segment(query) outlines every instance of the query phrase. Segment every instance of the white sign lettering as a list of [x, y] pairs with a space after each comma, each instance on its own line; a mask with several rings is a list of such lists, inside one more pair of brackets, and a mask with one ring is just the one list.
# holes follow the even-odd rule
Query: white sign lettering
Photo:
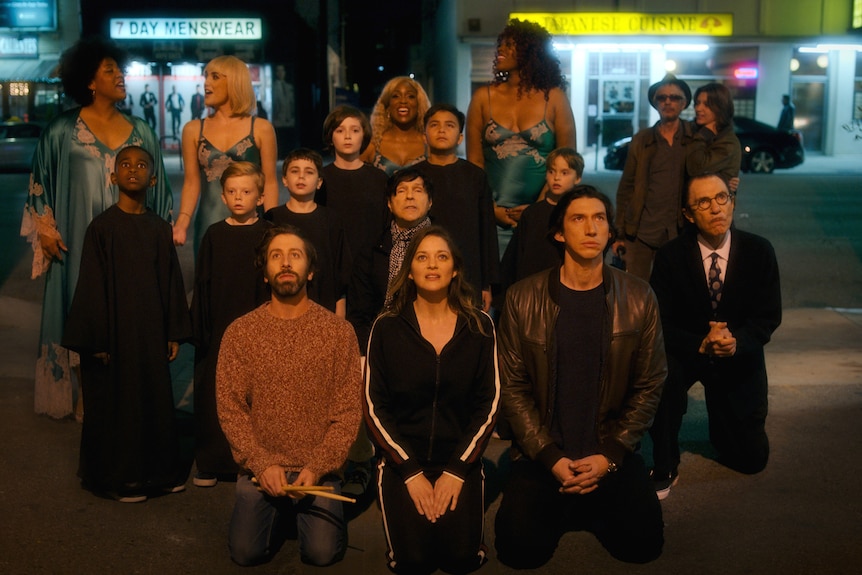
[[258, 18], [158, 18], [151, 19], [138, 18], [111, 18], [110, 23], [110, 34], [112, 39], [160, 40], [260, 40], [262, 36], [262, 21]]

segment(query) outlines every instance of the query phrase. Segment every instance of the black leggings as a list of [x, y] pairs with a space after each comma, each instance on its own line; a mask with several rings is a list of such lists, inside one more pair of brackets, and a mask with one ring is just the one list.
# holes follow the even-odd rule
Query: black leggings
[[[477, 465], [467, 477], [462, 487], [455, 510], [447, 512], [433, 524], [417, 511], [403, 479], [382, 459], [378, 465], [378, 493], [387, 545], [387, 563], [390, 569], [399, 574], [426, 574], [441, 569], [451, 574], [468, 573], [478, 568], [485, 562], [486, 550], [484, 543], [484, 509], [483, 505], [484, 475], [481, 465]], [[425, 475], [433, 485], [440, 472], [426, 470]]]

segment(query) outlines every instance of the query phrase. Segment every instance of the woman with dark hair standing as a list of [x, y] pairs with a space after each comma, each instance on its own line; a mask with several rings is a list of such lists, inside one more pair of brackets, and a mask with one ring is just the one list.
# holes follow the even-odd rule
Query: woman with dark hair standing
[[[729, 90], [723, 84], [712, 82], [699, 87], [694, 95], [695, 120], [699, 129], [687, 149], [686, 158], [686, 167], [689, 178], [709, 173], [719, 174], [727, 183], [737, 177], [741, 166], [741, 146], [733, 128], [734, 104]], [[736, 186], [731, 184], [731, 191], [736, 191]]]
[[430, 573], [439, 568], [449, 573], [467, 573], [479, 568], [486, 560], [483, 532], [484, 511], [482, 454], [492, 433], [500, 397], [494, 330], [490, 317], [474, 307], [474, 293], [463, 276], [463, 260], [445, 229], [433, 225], [417, 232], [408, 246], [401, 268], [392, 285], [393, 301], [391, 308], [376, 320], [368, 344], [364, 404], [365, 420], [383, 455], [378, 465], [378, 493], [388, 547], [387, 566], [396, 573]]
[[571, 107], [564, 91], [566, 83], [553, 50], [551, 35], [538, 24], [513, 19], [498, 37], [494, 66], [495, 80], [488, 86], [481, 88], [474, 93], [467, 114], [466, 139], [467, 159], [486, 170], [495, 199], [495, 215], [498, 225], [500, 254], [504, 251], [523, 210], [539, 198], [545, 184], [545, 159], [552, 150], [559, 147], [576, 148], [576, 129]]
[[[165, 173], [159, 143], [153, 131], [144, 120], [120, 112], [116, 105], [127, 97], [124, 78], [125, 54], [111, 42], [98, 37], [83, 39], [63, 53], [60, 63], [60, 74], [65, 94], [80, 105], [59, 115], [45, 128], [34, 154], [29, 193], [24, 212], [21, 232], [33, 246], [32, 278], [46, 274], [35, 382], [35, 411], [58, 419], [72, 414], [75, 397], [81, 398], [80, 387], [76, 393], [71, 371], [78, 365], [77, 355], [60, 346], [66, 317], [78, 279], [84, 234], [92, 219], [117, 201], [118, 192], [110, 177], [117, 152], [133, 144], [143, 148], [155, 158], [155, 184], [148, 193], [147, 207], [166, 220], [170, 219], [172, 195]], [[77, 417], [83, 417], [79, 400]]]

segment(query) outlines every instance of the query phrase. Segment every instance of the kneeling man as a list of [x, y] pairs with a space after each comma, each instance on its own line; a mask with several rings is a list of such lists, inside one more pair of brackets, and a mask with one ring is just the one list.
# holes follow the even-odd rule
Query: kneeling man
[[656, 420], [650, 432], [654, 445], [653, 479], [659, 498], [664, 499], [677, 481], [680, 458], [678, 435], [687, 405], [687, 391], [699, 380], [704, 388], [709, 421], [709, 435], [720, 462], [742, 473], [757, 473], [765, 468], [770, 450], [764, 424], [767, 413], [767, 377], [763, 348], [781, 321], [781, 304], [778, 267], [773, 247], [766, 239], [732, 227], [736, 198], [718, 175], [702, 175], [689, 181], [683, 214], [691, 226], [657, 252], [651, 283], [659, 302], [668, 358], [669, 372]]
[[514, 568], [539, 568], [551, 558], [564, 532], [583, 529], [592, 531], [614, 557], [628, 562], [648, 562], [660, 556], [663, 543], [662, 513], [642, 457], [636, 453], [639, 442], [652, 423], [666, 375], [666, 359], [657, 303], [650, 286], [643, 280], [604, 264], [604, 255], [614, 236], [611, 200], [591, 186], [580, 185], [563, 195], [552, 213], [549, 236], [562, 246], [563, 265], [528, 277], [508, 289], [499, 324], [499, 361], [502, 389], [501, 436], [509, 425], [513, 441], [511, 474], [496, 519], [496, 547], [499, 561]]

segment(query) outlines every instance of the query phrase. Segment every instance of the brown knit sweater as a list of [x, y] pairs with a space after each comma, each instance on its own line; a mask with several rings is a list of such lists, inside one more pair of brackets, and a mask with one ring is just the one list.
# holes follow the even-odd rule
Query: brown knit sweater
[[317, 474], [338, 473], [356, 436], [361, 418], [361, 373], [357, 341], [350, 324], [311, 301], [311, 307], [299, 318], [288, 320], [272, 317], [267, 303], [234, 321], [227, 329], [222, 340], [216, 374], [217, 405], [219, 419], [238, 465], [259, 476], [271, 465], [281, 465], [289, 471], [299, 471], [305, 467]]

